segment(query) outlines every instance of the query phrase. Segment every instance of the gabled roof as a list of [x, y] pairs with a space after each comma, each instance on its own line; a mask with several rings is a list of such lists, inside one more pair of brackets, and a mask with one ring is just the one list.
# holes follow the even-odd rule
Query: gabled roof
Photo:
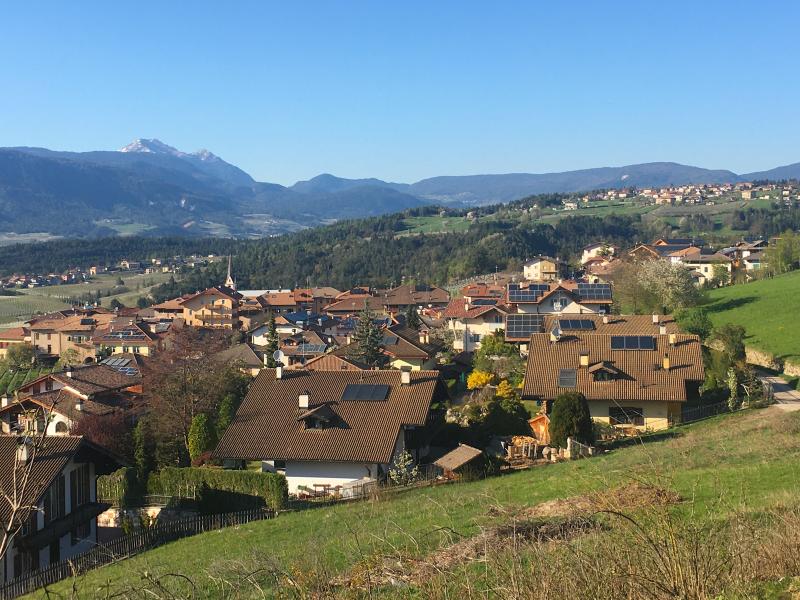
[[83, 395], [88, 396], [98, 393], [124, 389], [142, 383], [140, 378], [123, 374], [108, 365], [100, 364], [91, 364], [59, 372], [46, 374], [21, 386], [20, 393], [33, 388], [35, 384], [51, 379], [71, 388]]
[[213, 360], [219, 363], [240, 363], [249, 368], [261, 368], [264, 364], [262, 359], [248, 343], [241, 343], [232, 346], [214, 355]]
[[210, 296], [225, 297], [237, 302], [241, 300], [243, 296], [231, 288], [223, 285], [216, 285], [218, 286], [213, 286], [197, 293], [185, 299], [184, 302], [188, 302], [196, 298], [204, 296]]
[[[410, 373], [411, 385], [400, 385], [401, 372], [396, 370], [350, 371], [322, 371], [286, 370], [281, 379], [275, 379], [275, 369], [264, 369], [255, 379], [233, 421], [224, 434], [214, 454], [220, 458], [255, 460], [269, 459], [311, 461], [330, 461], [387, 464], [391, 459], [402, 426], [421, 426], [426, 423], [431, 402], [445, 392], [434, 371], [417, 371]], [[342, 421], [340, 425], [322, 429], [307, 429], [297, 420], [301, 413], [328, 403]], [[347, 385], [388, 385], [388, 391], [384, 400], [342, 400]], [[298, 400], [300, 394], [309, 394], [309, 409], [299, 409]]]
[[445, 289], [423, 285], [404, 285], [388, 290], [385, 294], [385, 305], [390, 306], [422, 305], [433, 304], [446, 304], [450, 299], [450, 295]]
[[494, 311], [504, 317], [510, 310], [503, 305], [474, 305], [468, 302], [463, 298], [452, 300], [444, 310], [442, 314], [442, 318], [473, 319]]
[[96, 330], [92, 337], [92, 342], [96, 344], [107, 345], [145, 345], [152, 346], [157, 344], [158, 337], [147, 328], [142, 326], [141, 324], [129, 319], [118, 319], [108, 324], [105, 328]]
[[[294, 368], [311, 371], [334, 371], [347, 370], [352, 371], [369, 370], [370, 366], [359, 362], [345, 355], [340, 355], [335, 352], [319, 355], [309, 360], [303, 365], [299, 365]], [[293, 369], [290, 365], [289, 369]]]
[[[590, 400], [633, 401], [668, 401], [683, 402], [688, 399], [687, 383], [700, 383], [705, 379], [700, 342], [696, 335], [676, 334], [676, 345], [669, 345], [669, 335], [653, 335], [654, 350], [611, 350], [611, 334], [575, 334], [571, 333], [552, 343], [549, 334], [534, 334], [531, 338], [523, 394], [523, 398], [550, 400], [565, 392], [578, 391]], [[596, 382], [587, 367], [580, 367], [580, 356], [587, 353], [590, 365], [602, 362], [619, 371], [620, 375], [608, 381]], [[559, 387], [560, 371], [575, 370], [575, 388]], [[665, 354], [670, 358], [670, 370], [662, 369], [662, 361]]]
[[382, 311], [384, 306], [383, 298], [367, 295], [362, 296], [354, 296], [345, 298], [337, 301], [325, 307], [324, 311], [330, 313], [336, 312], [341, 313], [354, 314], [358, 313], [364, 309], [366, 305], [371, 311]]
[[24, 327], [15, 327], [7, 329], [0, 330], [0, 340], [5, 341], [24, 341], [27, 336], [29, 336], [29, 330]]

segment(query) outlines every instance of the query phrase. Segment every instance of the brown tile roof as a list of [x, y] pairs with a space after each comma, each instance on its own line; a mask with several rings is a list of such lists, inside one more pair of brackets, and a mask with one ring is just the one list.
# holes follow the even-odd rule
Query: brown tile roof
[[159, 304], [153, 305], [152, 308], [156, 310], [165, 310], [182, 311], [183, 303], [186, 298], [182, 297], [171, 299], [166, 301]]
[[258, 368], [263, 367], [263, 360], [248, 343], [241, 343], [230, 347], [214, 355], [213, 360], [219, 363], [240, 363], [249, 368]]
[[296, 301], [293, 292], [282, 292], [268, 293], [261, 296], [268, 307], [292, 307], [296, 306]]
[[17, 327], [1, 330], [0, 331], [0, 340], [7, 341], [23, 341], [29, 335], [29, 331], [24, 327]]
[[95, 330], [92, 339], [93, 344], [112, 345], [145, 345], [152, 346], [157, 344], [158, 337], [147, 329], [129, 318], [118, 318], [111, 322], [104, 328]]
[[480, 450], [465, 444], [459, 444], [458, 447], [444, 455], [433, 463], [446, 471], [453, 471], [475, 459], [484, 453]]
[[505, 297], [505, 287], [501, 285], [481, 282], [468, 284], [461, 289], [461, 295], [470, 298], [494, 298], [499, 299]]
[[346, 356], [340, 356], [334, 352], [325, 354], [311, 359], [303, 365], [298, 365], [295, 367], [287, 367], [290, 369], [294, 368], [312, 371], [334, 371], [347, 370], [354, 371], [367, 370], [371, 367], [362, 364]]
[[388, 290], [384, 295], [384, 303], [388, 306], [405, 306], [409, 305], [446, 304], [450, 299], [450, 294], [445, 290], [441, 288], [421, 285], [420, 286], [404, 285]]
[[[653, 335], [656, 350], [611, 350], [611, 336], [607, 334], [566, 334], [557, 342], [551, 342], [549, 333], [532, 335], [530, 342], [523, 397], [530, 399], [553, 399], [563, 392], [577, 390], [590, 400], [652, 400], [687, 401], [687, 383], [704, 381], [704, 373], [700, 341], [696, 335], [676, 334], [677, 343], [672, 347], [669, 343], [669, 335]], [[588, 352], [589, 367], [601, 362], [606, 363], [621, 373], [620, 377], [607, 381], [594, 381], [587, 367], [580, 367], [580, 357], [582, 352]], [[577, 388], [559, 387], [559, 376], [562, 369], [576, 369]], [[662, 361], [665, 354], [669, 356], [671, 368], [667, 370], [662, 369]]]
[[[93, 364], [74, 368], [70, 371], [64, 371], [47, 374], [27, 383], [20, 388], [20, 393], [30, 390], [34, 384], [50, 379], [57, 381], [87, 396], [98, 393], [122, 389], [140, 384], [142, 380], [138, 377], [125, 375], [113, 368], [103, 364]], [[70, 372], [71, 376], [66, 375]]]
[[356, 314], [360, 312], [364, 309], [366, 304], [371, 311], [378, 312], [383, 312], [384, 304], [384, 300], [378, 297], [365, 295], [353, 296], [339, 300], [325, 307], [323, 310], [328, 313], [339, 313]]
[[[275, 369], [264, 369], [255, 379], [233, 422], [226, 431], [215, 451], [216, 457], [250, 460], [273, 459], [284, 460], [357, 462], [386, 464], [390, 461], [401, 427], [405, 425], [421, 426], [426, 424], [431, 402], [445, 392], [434, 371], [417, 371], [410, 373], [411, 385], [400, 386], [401, 371], [395, 370], [351, 371], [320, 371], [286, 370], [281, 380], [275, 380]], [[308, 392], [310, 399], [309, 410], [327, 402], [340, 420], [341, 426], [319, 429], [307, 429], [297, 419], [304, 410], [298, 409], [298, 395]], [[388, 397], [384, 400], [341, 400], [347, 384], [389, 385]]]
[[508, 308], [502, 305], [476, 305], [468, 304], [464, 298], [452, 300], [445, 309], [442, 314], [442, 318], [473, 319], [490, 312], [495, 311], [504, 316], [509, 312]]

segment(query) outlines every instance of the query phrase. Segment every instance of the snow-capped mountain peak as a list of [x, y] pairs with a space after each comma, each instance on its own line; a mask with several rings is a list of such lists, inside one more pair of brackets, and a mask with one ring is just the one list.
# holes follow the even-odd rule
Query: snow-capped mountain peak
[[209, 151], [205, 149], [201, 149], [191, 154], [194, 156], [203, 161], [221, 160], [216, 155]]
[[119, 150], [120, 152], [135, 153], [143, 153], [166, 154], [181, 157], [186, 154], [166, 144], [157, 139], [147, 139], [139, 138]]

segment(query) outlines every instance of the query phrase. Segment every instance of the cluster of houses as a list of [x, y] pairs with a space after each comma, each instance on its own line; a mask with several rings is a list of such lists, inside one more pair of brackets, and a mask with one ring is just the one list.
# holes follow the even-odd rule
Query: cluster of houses
[[[536, 436], [554, 401], [563, 392], [578, 391], [588, 399], [592, 419], [625, 431], [656, 430], [680, 421], [683, 407], [695, 400], [704, 375], [699, 338], [682, 333], [669, 316], [612, 316], [612, 286], [599, 280], [563, 278], [565, 265], [553, 257], [540, 256], [528, 262], [520, 278], [469, 283], [455, 293], [429, 285], [405, 285], [385, 290], [357, 287], [343, 291], [327, 287], [268, 290], [238, 290], [229, 268], [225, 283], [143, 309], [76, 309], [36, 317], [20, 327], [0, 332], [0, 355], [14, 344], [30, 343], [42, 361], [70, 355], [75, 363], [27, 382], [0, 402], [0, 467], [6, 471], [2, 481], [13, 481], [13, 473], [27, 469], [34, 483], [28, 503], [35, 506], [5, 557], [5, 580], [78, 554], [98, 541], [97, 515], [105, 508], [97, 499], [96, 477], [117, 467], [123, 461], [75, 433], [82, 421], [123, 415], [135, 420], [147, 402], [147, 364], [156, 360], [173, 332], [182, 327], [229, 331], [241, 340], [216, 355], [220, 362], [233, 364], [253, 377], [248, 393], [213, 454], [228, 468], [253, 467], [285, 475], [291, 495], [334, 493], [345, 498], [361, 485], [383, 479], [401, 454], [451, 473], [484, 454], [484, 448], [435, 446], [434, 441], [444, 406], [453, 401], [445, 381], [469, 370], [470, 358], [485, 336], [504, 330], [506, 341], [517, 345], [528, 366], [519, 397], [538, 403], [542, 409], [531, 435]], [[381, 333], [381, 367], [360, 363], [353, 338], [363, 308], [369, 308]], [[613, 260], [616, 250], [603, 245], [585, 250], [585, 257]], [[32, 459], [28, 441], [39, 434], [43, 442]], [[273, 318], [279, 351], [268, 352]], [[50, 419], [42, 419], [43, 409], [50, 410]], [[416, 312], [414, 327], [407, 321]]]
[[70, 284], [83, 283], [98, 275], [105, 274], [142, 274], [165, 273], [178, 273], [185, 269], [205, 266], [219, 258], [211, 254], [205, 257], [193, 255], [188, 257], [178, 256], [166, 258], [153, 258], [147, 261], [123, 259], [112, 265], [95, 265], [71, 268], [62, 273], [16, 274], [0, 277], [0, 288], [13, 289], [21, 289]]
[[769, 240], [758, 238], [744, 239], [724, 248], [715, 249], [707, 245], [704, 240], [695, 238], [659, 238], [648, 244], [639, 244], [623, 252], [606, 244], [600, 243], [592, 244], [584, 248], [581, 260], [584, 274], [590, 280], [596, 282], [612, 282], [615, 271], [627, 261], [662, 260], [688, 268], [697, 285], [726, 285], [733, 282], [734, 276], [740, 273], [751, 279], [766, 263], [764, 252], [770, 244]]
[[787, 206], [794, 206], [800, 203], [800, 187], [796, 182], [770, 183], [736, 182], [738, 183], [697, 184], [644, 188], [633, 187], [588, 193], [561, 201], [563, 210], [575, 210], [592, 202], [605, 201], [637, 200], [645, 203], [663, 206], [688, 205], [713, 205], [719, 202], [734, 200], [754, 200], [758, 198], [771, 198]]

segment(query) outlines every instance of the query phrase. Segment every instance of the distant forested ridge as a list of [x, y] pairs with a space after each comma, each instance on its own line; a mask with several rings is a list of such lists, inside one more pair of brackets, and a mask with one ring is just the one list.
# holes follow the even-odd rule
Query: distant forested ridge
[[[640, 215], [570, 216], [551, 225], [516, 217], [503, 218], [502, 212], [489, 219], [478, 218], [465, 232], [408, 236], [406, 218], [437, 215], [439, 209], [422, 207], [391, 215], [348, 221], [271, 238], [248, 240], [174, 237], [114, 238], [91, 240], [64, 240], [35, 244], [0, 247], [0, 274], [61, 272], [70, 267], [98, 264], [113, 265], [123, 258], [143, 261], [180, 255], [232, 255], [234, 272], [240, 287], [261, 288], [291, 287], [297, 285], [332, 285], [342, 289], [357, 284], [380, 286], [398, 284], [404, 276], [440, 285], [475, 275], [519, 266], [526, 259], [538, 254], [547, 254], [574, 261], [585, 244], [600, 240], [625, 247], [669, 233], [662, 225], [645, 221]], [[759, 208], [735, 212], [730, 218], [737, 229], [756, 235], [771, 235], [800, 227], [800, 210], [767, 211]], [[185, 284], [197, 288], [207, 281], [216, 283], [222, 275], [223, 265], [212, 265], [202, 279]], [[492, 209], [482, 208], [473, 212], [490, 214]], [[460, 211], [448, 211], [449, 215], [461, 215]]]

